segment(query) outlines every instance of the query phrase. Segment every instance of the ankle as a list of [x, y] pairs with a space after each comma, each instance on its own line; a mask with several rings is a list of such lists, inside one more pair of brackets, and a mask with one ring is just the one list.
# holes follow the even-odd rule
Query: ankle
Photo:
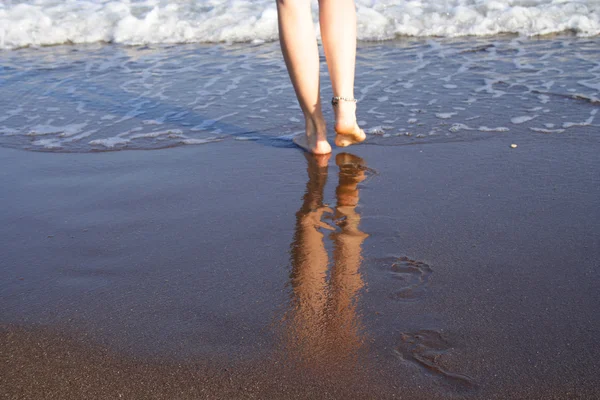
[[311, 124], [317, 126], [325, 124], [325, 120], [322, 111], [319, 110], [312, 113], [304, 113], [305, 121], [307, 124]]
[[357, 100], [353, 95], [349, 96], [336, 96], [332, 97], [331, 103], [334, 108], [335, 108], [341, 105], [352, 105], [356, 106]]
[[346, 119], [351, 119], [355, 120], [356, 109], [357, 109], [356, 99], [352, 98], [340, 97], [332, 97], [332, 104], [336, 120], [341, 119], [348, 120]]
[[321, 139], [326, 138], [326, 125], [325, 120], [322, 115], [318, 116], [305, 116], [306, 130], [307, 135], [316, 135], [317, 139]]

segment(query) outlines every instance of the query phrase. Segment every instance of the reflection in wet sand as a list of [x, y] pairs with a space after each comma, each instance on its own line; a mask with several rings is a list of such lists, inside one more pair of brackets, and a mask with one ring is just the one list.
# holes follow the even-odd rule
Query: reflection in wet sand
[[[356, 210], [359, 199], [358, 184], [365, 179], [366, 167], [362, 158], [346, 153], [336, 155], [336, 163], [339, 168], [339, 180], [336, 190], [337, 205], [333, 211], [323, 202], [323, 193], [328, 175], [327, 156], [307, 156], [309, 178], [301, 208], [296, 214], [296, 227], [291, 249], [292, 272], [291, 276], [292, 300], [285, 327], [285, 346], [288, 356], [304, 365], [320, 369], [334, 366], [338, 369], [353, 366], [364, 341], [360, 320], [356, 310], [357, 297], [364, 284], [359, 270], [362, 260], [362, 243], [368, 235], [359, 229], [360, 215]], [[329, 236], [333, 243], [333, 262], [330, 263], [324, 240], [326, 231], [331, 232]]]

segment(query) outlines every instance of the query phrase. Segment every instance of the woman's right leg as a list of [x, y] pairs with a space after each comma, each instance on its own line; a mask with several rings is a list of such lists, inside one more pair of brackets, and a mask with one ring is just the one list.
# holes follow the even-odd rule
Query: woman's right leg
[[310, 0], [277, 0], [280, 43], [287, 68], [301, 108], [304, 114], [306, 125], [306, 135], [294, 138], [295, 143], [309, 152], [316, 154], [326, 154], [331, 152], [331, 147], [327, 141], [326, 134], [326, 125], [322, 114], [319, 90], [319, 54], [313, 24]]

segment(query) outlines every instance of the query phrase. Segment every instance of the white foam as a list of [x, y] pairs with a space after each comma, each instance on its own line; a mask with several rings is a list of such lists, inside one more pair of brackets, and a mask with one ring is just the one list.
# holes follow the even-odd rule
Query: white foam
[[481, 126], [476, 129], [482, 132], [505, 132], [509, 131], [509, 128], [505, 127], [502, 127], [490, 128], [486, 126]]
[[455, 112], [448, 112], [446, 113], [437, 113], [434, 115], [438, 118], [443, 119], [448, 119], [457, 114], [459, 113]]
[[20, 131], [14, 128], [10, 128], [5, 126], [1, 126], [3, 127], [0, 127], [0, 133], [6, 136], [12, 136], [20, 134]]
[[234, 140], [239, 141], [255, 141], [260, 139], [260, 137], [252, 136], [238, 136], [234, 138], [236, 139]]
[[449, 129], [449, 131], [453, 132], [457, 132], [463, 130], [475, 130], [467, 125], [460, 123], [454, 123]]
[[222, 141], [222, 139], [219, 139], [215, 137], [212, 137], [208, 138], [202, 138], [204, 139], [196, 138], [184, 138], [180, 140], [180, 143], [184, 144], [193, 145], [204, 144]]
[[61, 137], [70, 137], [79, 134], [83, 129], [85, 127], [88, 125], [88, 121], [83, 123], [77, 124], [71, 124], [63, 127], [63, 131], [57, 136]]
[[70, 124], [62, 126], [56, 126], [51, 124], [52, 121], [49, 121], [49, 123], [36, 125], [32, 127], [26, 131], [25, 135], [30, 136], [41, 136], [53, 134], [57, 134], [62, 137], [67, 137], [75, 135], [81, 132], [81, 131], [88, 123]]
[[586, 121], [582, 122], [567, 122], [562, 124], [563, 128], [568, 128], [578, 126], [590, 126], [592, 123], [594, 119], [594, 117], [592, 114]]
[[393, 129], [393, 127], [391, 126], [387, 126], [383, 125], [381, 126], [376, 126], [365, 130], [365, 133], [375, 135], [384, 135], [387, 130]]
[[539, 94], [538, 98], [542, 104], [545, 104], [549, 102], [550, 101], [550, 97], [547, 95], [542, 95], [544, 94], [540, 95]]
[[164, 118], [160, 118], [162, 119], [148, 120], [144, 120], [140, 122], [145, 125], [159, 125], [164, 124]]
[[103, 146], [107, 148], [113, 148], [117, 146], [118, 145], [125, 145], [131, 141], [129, 139], [125, 139], [117, 136], [118, 137], [112, 137], [104, 139], [98, 139], [90, 141], [89, 144], [94, 145], [98, 145]]
[[511, 122], [514, 124], [521, 124], [532, 120], [538, 116], [536, 115], [527, 115], [523, 116], [515, 117], [511, 118]]
[[[76, 1], [36, 0], [0, 2], [0, 48], [9, 49], [32, 45], [46, 45], [72, 43], [108, 42], [130, 44], [212, 42], [259, 42], [277, 40], [277, 16], [275, 2], [271, 0], [180, 0], [176, 2], [168, 0], [80, 0]], [[395, 0], [357, 0], [359, 39], [370, 40], [390, 39], [399, 35], [455, 37], [469, 35], [491, 35], [508, 32], [530, 35], [536, 35], [572, 31], [581, 36], [600, 35], [600, 3], [596, 0], [496, 0], [492, 1], [470, 0], [416, 0], [399, 2]], [[313, 2], [313, 16], [318, 33], [317, 4]]]
[[175, 137], [183, 135], [183, 131], [179, 129], [171, 129], [173, 130], [168, 130], [158, 131], [146, 133], [140, 133], [129, 136], [129, 139], [152, 138], [156, 138], [160, 136], [166, 136], [164, 135]]
[[593, 122], [598, 111], [598, 109], [592, 109], [590, 112], [590, 116], [586, 121], [577, 123], [575, 122], [569, 122], [563, 123], [562, 127], [564, 128], [568, 128], [576, 126], [591, 126]]
[[566, 130], [564, 129], [550, 129], [542, 128], [530, 127], [529, 129], [535, 132], [544, 133], [562, 133]]
[[60, 148], [62, 147], [59, 140], [54, 138], [51, 138], [47, 139], [40, 139], [32, 142], [32, 144], [37, 146], [41, 146], [48, 149], [53, 149]]

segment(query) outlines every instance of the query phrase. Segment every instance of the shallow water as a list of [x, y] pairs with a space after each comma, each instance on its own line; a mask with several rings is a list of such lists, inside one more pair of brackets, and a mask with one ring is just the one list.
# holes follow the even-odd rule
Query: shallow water
[[[24, 49], [2, 53], [0, 75], [0, 146], [42, 151], [83, 152], [130, 149], [151, 149], [185, 145], [205, 144], [225, 140], [257, 140], [270, 145], [291, 146], [290, 137], [302, 131], [301, 115], [277, 43], [262, 44], [150, 46], [88, 45]], [[597, 57], [600, 38], [580, 38], [572, 36], [538, 39], [506, 37], [450, 39], [409, 39], [359, 45], [355, 95], [359, 100], [359, 119], [369, 135], [368, 143], [392, 145], [451, 140], [475, 140], [493, 135], [529, 134], [575, 135], [599, 128], [597, 112], [600, 99], [600, 61]], [[324, 61], [322, 67], [322, 96], [326, 100], [332, 95]], [[332, 121], [331, 109], [324, 100], [326, 117]]]

